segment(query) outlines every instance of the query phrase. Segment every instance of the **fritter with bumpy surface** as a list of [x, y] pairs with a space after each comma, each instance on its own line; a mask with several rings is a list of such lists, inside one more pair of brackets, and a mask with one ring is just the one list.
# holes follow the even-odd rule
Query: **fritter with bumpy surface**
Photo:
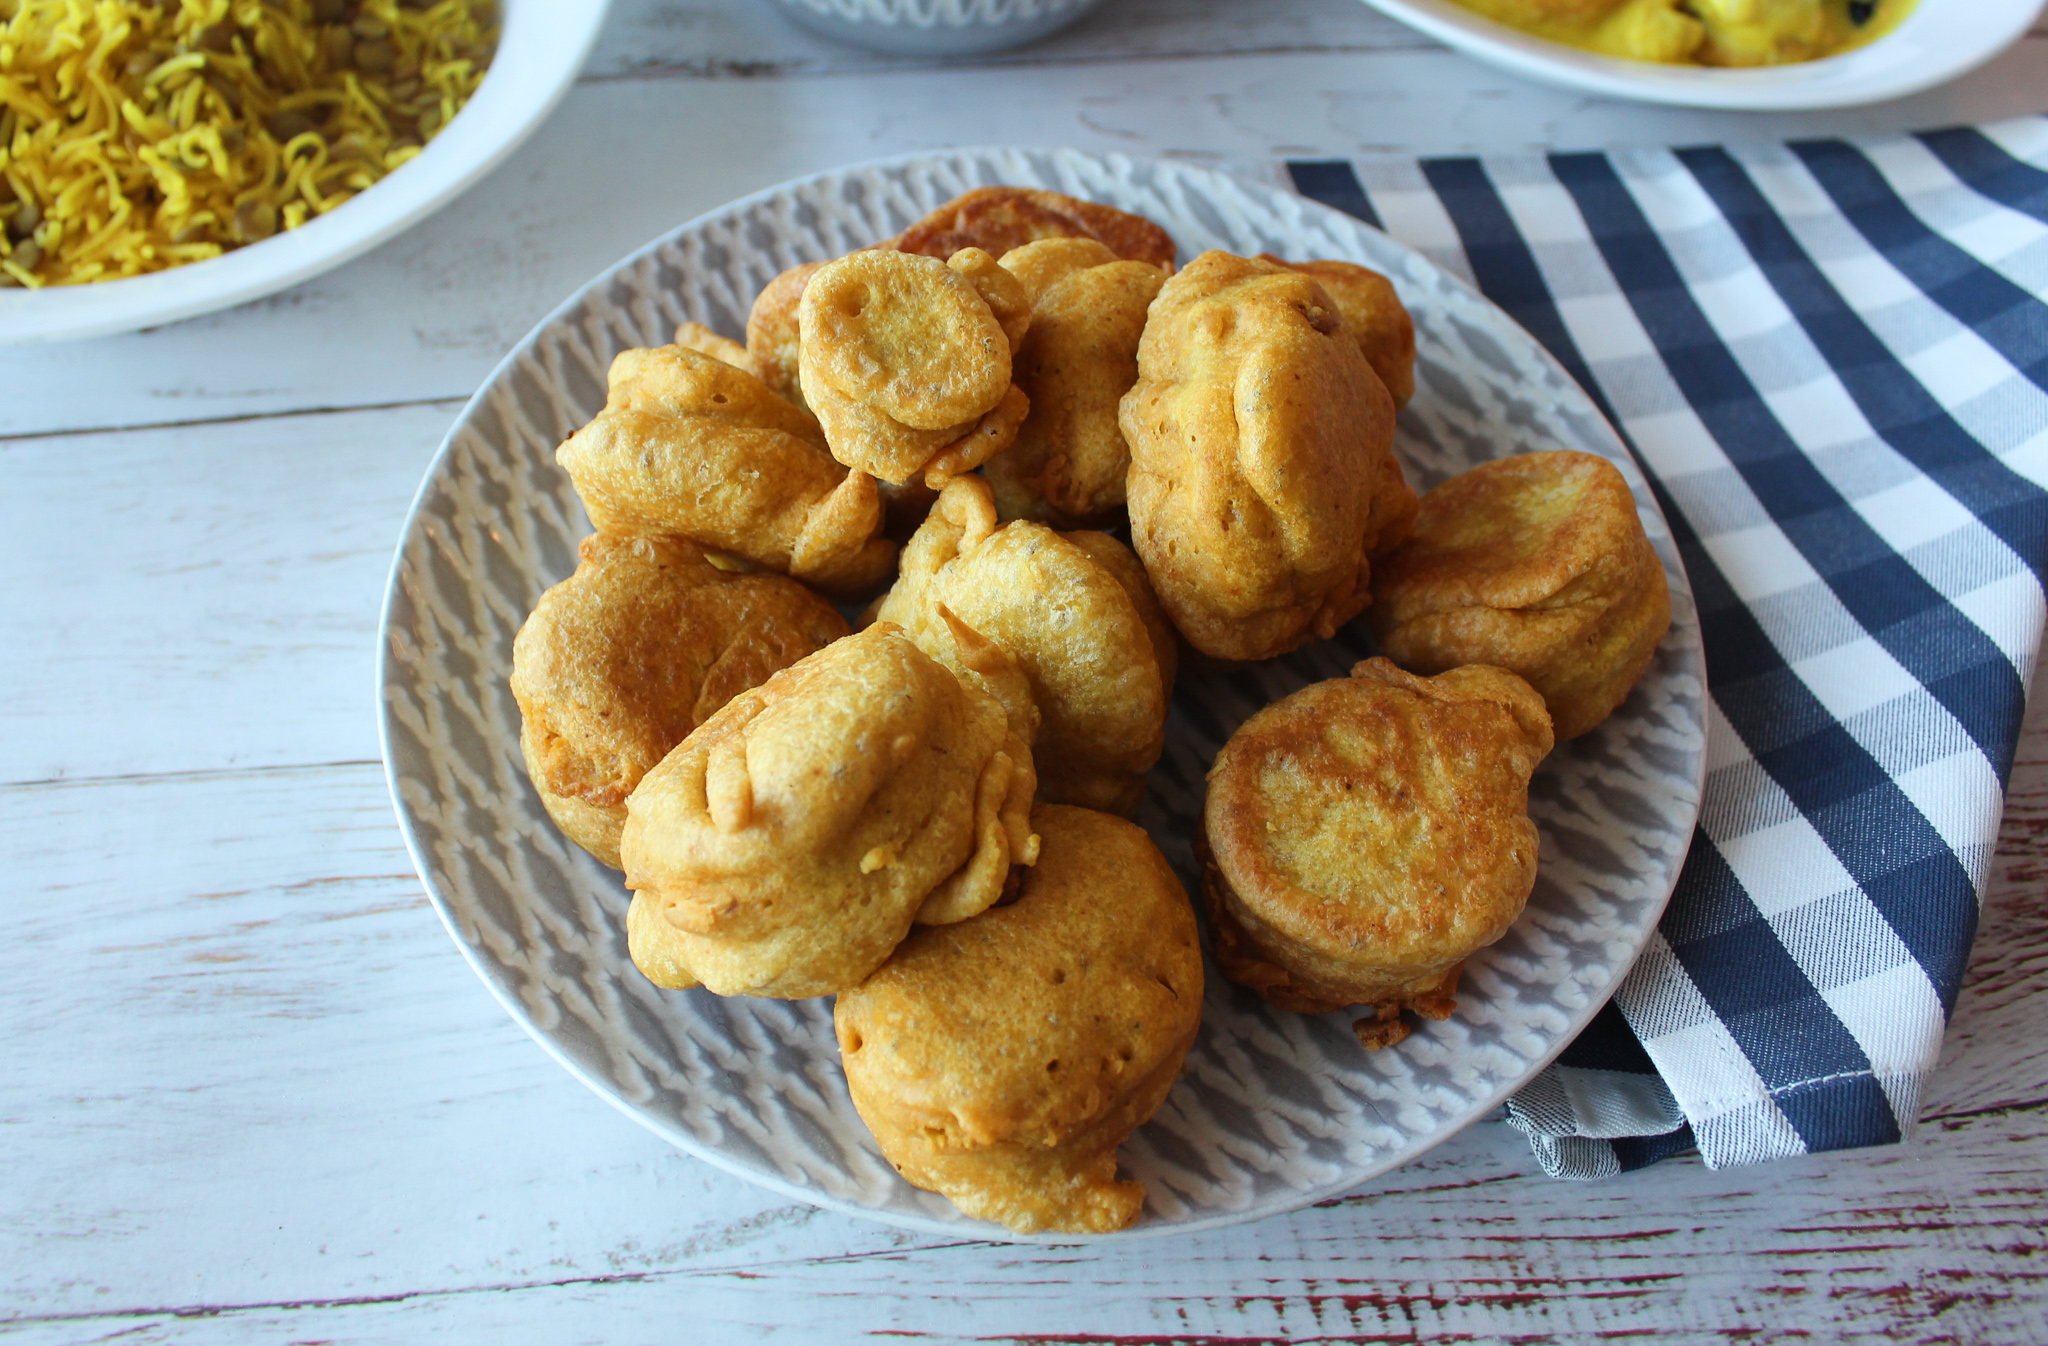
[[1271, 254], [1261, 254], [1259, 258], [1314, 277], [1336, 306], [1345, 325], [1388, 390], [1397, 410], [1407, 405], [1414, 391], [1416, 348], [1414, 323], [1387, 276], [1358, 264], [1337, 260], [1287, 262]]
[[1647, 667], [1671, 621], [1670, 597], [1663, 565], [1646, 537], [1630, 488], [1616, 466], [1599, 456], [1573, 451], [1547, 451], [1493, 460], [1445, 482], [1424, 495], [1413, 538], [1380, 562], [1373, 576], [1374, 605], [1369, 614], [1382, 652], [1405, 668], [1428, 674], [1474, 662], [1504, 667], [1522, 676], [1545, 697], [1559, 739], [1575, 738], [1601, 723], [1624, 699]]
[[881, 624], [829, 646], [729, 702], [649, 772], [629, 798], [620, 846], [627, 882], [676, 930], [676, 959], [716, 994], [798, 998], [844, 991], [875, 971], [916, 922], [964, 920], [1000, 897], [1013, 863], [1032, 864], [1038, 851], [1028, 818], [1036, 786], [1030, 749], [1012, 732], [1005, 707], [922, 652], [894, 626]]
[[845, 465], [897, 485], [921, 476], [933, 488], [979, 465], [1012, 442], [1029, 404], [1012, 383], [1012, 331], [1021, 339], [1030, 312], [1021, 285], [979, 250], [967, 249], [946, 262], [904, 253], [870, 250], [831, 262], [810, 277], [799, 304], [800, 374], [805, 401], [817, 413], [832, 454]]
[[979, 248], [1000, 259], [1010, 250], [1044, 238], [1084, 238], [1101, 242], [1118, 257], [1171, 268], [1177, 251], [1167, 231], [1142, 216], [1045, 190], [1003, 186], [976, 188], [948, 202], [881, 247], [945, 259], [967, 246]]
[[[1168, 278], [1164, 270], [1146, 263], [1115, 260], [1101, 245], [1085, 240], [1053, 240], [1026, 245], [1002, 259], [1036, 295], [1028, 331], [1018, 351], [1013, 376], [1032, 407], [1012, 447], [988, 463], [986, 471], [1003, 518], [1034, 518], [1067, 527], [1115, 517], [1124, 505], [1130, 454], [1118, 420], [1120, 399], [1138, 379], [1137, 352], [1150, 304]], [[1108, 260], [1085, 261], [1097, 254]]]
[[611, 363], [606, 409], [563, 444], [557, 454], [598, 530], [606, 532], [685, 536], [759, 567], [792, 575], [837, 596], [853, 597], [872, 590], [889, 571], [895, 547], [879, 536], [884, 514], [873, 480], [834, 461], [810, 413], [780, 397], [754, 375], [698, 351], [673, 346], [623, 351]]
[[909, 1181], [947, 1196], [966, 1213], [1023, 1231], [1110, 1232], [1136, 1220], [1145, 1197], [1141, 1182], [1116, 1180], [1115, 1148], [1164, 1103], [1199, 1026], [1204, 976], [1193, 914], [1177, 878], [1144, 831], [1120, 818], [1076, 808], [1047, 805], [1032, 815], [1043, 848], [1016, 901], [957, 924], [914, 932], [882, 969], [838, 999], [833, 1021], [853, 1102], [889, 1160]]
[[1405, 1035], [1402, 1007], [1439, 1019], [1450, 1014], [1463, 960], [1504, 933], [1524, 909], [1537, 871], [1538, 834], [1528, 815], [1528, 780], [1554, 742], [1542, 698], [1520, 678], [1497, 668], [1469, 666], [1424, 679], [1377, 658], [1356, 665], [1350, 676], [1311, 685], [1253, 715], [1226, 744], [1210, 773], [1204, 817], [1208, 853], [1205, 881], [1218, 962], [1225, 975], [1287, 1010], [1316, 1014], [1356, 1004], [1376, 1011], [1354, 1025], [1366, 1046], [1388, 1045]]
[[963, 477], [948, 485], [927, 520], [904, 549], [900, 575], [877, 609], [879, 619], [897, 623], [930, 654], [948, 659], [943, 609], [1008, 655], [1027, 678], [1040, 719], [1033, 751], [1043, 799], [1126, 813], [1135, 809], [1143, 794], [1144, 774], [1161, 755], [1174, 654], [1160, 655], [1142, 603], [1149, 603], [1140, 566], [1098, 562], [1094, 553], [1123, 549], [1102, 533], [1079, 545], [1041, 524], [1021, 521], [999, 526], [988, 483]]
[[681, 538], [599, 534], [583, 539], [577, 571], [544, 594], [515, 639], [510, 683], [522, 715], [521, 746], [531, 778], [547, 810], [567, 836], [606, 864], [619, 868], [618, 839], [627, 797], [648, 770], [732, 697], [848, 633], [847, 624], [831, 606], [792, 579], [774, 574], [737, 575], [713, 566], [700, 545]]
[[1405, 540], [1417, 503], [1392, 452], [1393, 403], [1321, 286], [1309, 275], [1267, 262], [1208, 251], [1167, 282], [1152, 305], [1138, 352], [1139, 381], [1121, 400], [1120, 423], [1131, 453], [1127, 498], [1134, 542], [1164, 606], [1190, 645], [1221, 660], [1263, 659], [1284, 653], [1313, 636], [1330, 636], [1369, 602], [1369, 554]]
[[806, 406], [800, 382], [800, 330], [799, 311], [802, 295], [810, 279], [825, 263], [809, 261], [788, 269], [775, 276], [753, 301], [746, 326], [746, 348], [755, 371], [774, 391], [800, 406]]

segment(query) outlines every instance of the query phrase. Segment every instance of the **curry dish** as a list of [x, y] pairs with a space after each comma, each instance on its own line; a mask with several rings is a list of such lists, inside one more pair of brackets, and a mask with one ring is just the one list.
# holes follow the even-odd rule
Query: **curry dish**
[[1912, 10], [1914, 0], [1455, 0], [1459, 4], [1486, 17], [1552, 41], [1609, 56], [1664, 63], [1732, 67], [1775, 65], [1814, 60], [1860, 46], [1892, 30]]

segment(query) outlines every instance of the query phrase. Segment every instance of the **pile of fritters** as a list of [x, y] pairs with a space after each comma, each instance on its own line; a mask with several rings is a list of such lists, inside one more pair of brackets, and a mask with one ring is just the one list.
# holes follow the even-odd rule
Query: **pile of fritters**
[[544, 594], [515, 643], [512, 685], [524, 718], [521, 746], [543, 804], [569, 838], [626, 874], [628, 950], [657, 986], [779, 998], [837, 995], [836, 1028], [854, 1104], [905, 1177], [1016, 1230], [1112, 1231], [1137, 1218], [1144, 1188], [1116, 1177], [1115, 1148], [1165, 1100], [1199, 1024], [1204, 975], [1189, 898], [1148, 834], [1129, 822], [1160, 753], [1183, 640], [1211, 666], [1273, 658], [1369, 610], [1387, 654], [1255, 715], [1217, 757], [1199, 849], [1220, 968], [1286, 1010], [1371, 1006], [1359, 1037], [1374, 1047], [1399, 1038], [1402, 1008], [1449, 1014], [1460, 964], [1521, 913], [1537, 858], [1526, 784], [1553, 737], [1587, 730], [1625, 697], [1664, 630], [1669, 601], [1625, 484], [1603, 460], [1554, 453], [1496, 462], [1417, 499], [1394, 454], [1394, 416], [1415, 392], [1415, 331], [1388, 278], [1349, 262], [1204, 253], [1176, 272], [1173, 240], [1142, 217], [1049, 192], [990, 186], [957, 198], [891, 241], [780, 273], [756, 297], [742, 340], [685, 322], [671, 345], [617, 356], [605, 409], [558, 453], [596, 528], [575, 574]]

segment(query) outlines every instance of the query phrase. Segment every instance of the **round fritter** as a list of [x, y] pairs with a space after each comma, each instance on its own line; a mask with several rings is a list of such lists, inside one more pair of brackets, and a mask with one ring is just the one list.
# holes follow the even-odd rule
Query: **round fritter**
[[1171, 268], [1177, 251], [1167, 231], [1142, 216], [1050, 191], [1006, 186], [976, 188], [946, 203], [881, 247], [947, 259], [963, 248], [977, 247], [1000, 259], [1013, 249], [1041, 239], [1078, 238], [1099, 240], [1117, 257]]
[[1033, 751], [1043, 799], [1129, 813], [1143, 795], [1144, 774], [1161, 755], [1174, 655], [1160, 656], [1143, 608], [1125, 585], [1143, 583], [1138, 566], [1099, 563], [1092, 552], [1119, 545], [1100, 535], [1080, 546], [1041, 524], [1021, 521], [999, 526], [987, 482], [964, 477], [948, 485], [923, 526], [905, 547], [900, 575], [877, 609], [879, 619], [897, 623], [930, 654], [948, 658], [941, 636], [942, 609], [1005, 652], [1025, 675], [1041, 717]]
[[889, 571], [895, 548], [878, 535], [884, 518], [873, 480], [834, 461], [815, 420], [751, 374], [695, 350], [673, 346], [623, 351], [611, 364], [606, 409], [562, 445], [557, 455], [599, 531], [688, 537], [763, 568], [790, 574], [837, 596], [852, 597], [870, 591]]
[[1590, 731], [1620, 705], [1648, 665], [1671, 620], [1666, 574], [1642, 527], [1631, 490], [1617, 468], [1603, 457], [1572, 451], [1548, 451], [1496, 459], [1451, 479], [1424, 495], [1412, 539], [1378, 563], [1373, 578], [1374, 605], [1369, 615], [1383, 653], [1405, 668], [1429, 674], [1468, 663], [1490, 663], [1521, 675], [1545, 697], [1560, 740]]
[[[1162, 269], [1143, 263], [1115, 260], [1069, 271], [1048, 283], [1038, 298], [1013, 370], [1017, 384], [1029, 399], [1031, 410], [1010, 449], [989, 461], [987, 472], [1003, 518], [1034, 518], [1065, 526], [1116, 516], [1124, 507], [1130, 452], [1118, 420], [1120, 399], [1138, 379], [1137, 352], [1150, 304], [1168, 278]], [[1050, 271], [1024, 255], [1080, 241], [1031, 244], [1003, 260], [1006, 267], [1020, 256], [1031, 270]]]
[[756, 296], [746, 324], [746, 348], [755, 371], [776, 393], [801, 406], [805, 405], [800, 380], [800, 335], [799, 310], [801, 298], [811, 276], [824, 266], [823, 262], [802, 263], [780, 273]]
[[1285, 1009], [1315, 1013], [1358, 1003], [1391, 1011], [1405, 1004], [1440, 1017], [1449, 1012], [1457, 972], [1469, 954], [1499, 938], [1521, 913], [1534, 883], [1539, 837], [1528, 815], [1528, 779], [1554, 742], [1542, 699], [1519, 677], [1499, 669], [1474, 665], [1424, 679], [1377, 658], [1357, 665], [1349, 677], [1314, 684], [1258, 712], [1230, 738], [1210, 772], [1204, 819], [1209, 858], [1205, 880], [1219, 965], [1226, 975]]
[[1389, 391], [1397, 410], [1407, 405], [1413, 394], [1416, 345], [1413, 321], [1389, 279], [1381, 273], [1357, 264], [1336, 260], [1286, 262], [1271, 254], [1260, 254], [1262, 259], [1314, 277], [1331, 299], [1366, 358]]
[[678, 326], [674, 335], [673, 345], [692, 350], [761, 377], [761, 372], [746, 347], [697, 322], [685, 321]]
[[654, 903], [644, 895], [635, 893], [630, 901], [627, 917], [628, 952], [637, 969], [654, 984], [665, 989], [686, 989], [700, 984], [684, 961], [685, 955], [680, 932], [666, 920]]
[[995, 294], [1020, 334], [1028, 316], [1021, 286], [985, 256], [970, 249], [949, 263], [893, 251], [865, 251], [829, 263], [811, 277], [799, 303], [799, 366], [805, 401], [816, 412], [832, 455], [848, 466], [898, 485], [923, 474], [934, 487], [952, 475], [970, 470], [1012, 442], [1029, 404], [1011, 382], [1011, 336], [981, 290]]
[[1115, 817], [1072, 807], [1045, 806], [1032, 815], [1043, 848], [1016, 901], [954, 925], [915, 931], [876, 975], [839, 997], [833, 1018], [853, 1102], [892, 1164], [912, 1183], [942, 1193], [969, 1214], [1021, 1231], [1107, 1232], [1131, 1224], [1144, 1204], [1143, 1184], [1115, 1179], [1115, 1147], [1165, 1101], [1199, 1026], [1204, 976], [1193, 914], [1179, 882], [1144, 830]]
[[713, 566], [700, 545], [681, 538], [599, 534], [583, 539], [577, 571], [544, 594], [514, 641], [511, 688], [522, 712], [521, 745], [531, 777], [546, 808], [567, 836], [608, 865], [619, 867], [618, 839], [627, 797], [649, 769], [732, 697], [848, 633], [847, 624], [832, 607], [794, 580], [774, 574], [737, 575]]
[[731, 701], [650, 771], [629, 798], [620, 847], [628, 886], [645, 897], [675, 930], [679, 961], [715, 993], [797, 998], [844, 991], [877, 968], [916, 921], [950, 922], [982, 911], [1000, 896], [1013, 863], [1032, 864], [1038, 846], [1027, 821], [1035, 786], [1030, 748], [1012, 733], [1004, 707], [923, 653], [893, 626], [881, 624], [827, 647]]
[[1271, 263], [1208, 251], [1166, 282], [1152, 306], [1138, 352], [1139, 382], [1121, 399], [1120, 422], [1132, 456], [1127, 488], [1134, 544], [1169, 615], [1193, 647], [1220, 660], [1264, 659], [1286, 652], [1313, 636], [1330, 636], [1369, 602], [1369, 552], [1391, 548], [1406, 537], [1417, 502], [1392, 453], [1394, 408], [1387, 390], [1350, 337], [1329, 297], [1312, 277]]
[[1095, 239], [1062, 237], [1034, 241], [1008, 251], [1000, 259], [1000, 265], [1016, 277], [1024, 287], [1029, 301], [1034, 307], [1052, 285], [1076, 271], [1098, 266], [1119, 260], [1118, 255]]

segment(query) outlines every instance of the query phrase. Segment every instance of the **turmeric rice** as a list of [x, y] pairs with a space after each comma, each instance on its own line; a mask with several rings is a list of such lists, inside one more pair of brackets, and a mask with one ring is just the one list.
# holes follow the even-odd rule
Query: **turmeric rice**
[[0, 286], [68, 285], [134, 276], [220, 255], [331, 211], [414, 157], [472, 96], [496, 47], [496, 12], [493, 0], [0, 0]]

